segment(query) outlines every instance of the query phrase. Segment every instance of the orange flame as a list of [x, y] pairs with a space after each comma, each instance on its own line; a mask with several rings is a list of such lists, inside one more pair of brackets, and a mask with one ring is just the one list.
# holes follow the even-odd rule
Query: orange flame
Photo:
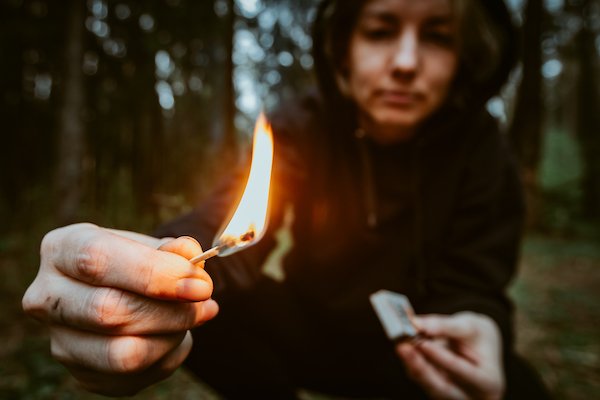
[[273, 157], [273, 140], [271, 126], [261, 112], [255, 124], [251, 165], [249, 177], [241, 199], [231, 219], [221, 233], [216, 236], [213, 246], [220, 246], [219, 256], [227, 256], [255, 243], [261, 239], [266, 229], [268, 217], [268, 205]]

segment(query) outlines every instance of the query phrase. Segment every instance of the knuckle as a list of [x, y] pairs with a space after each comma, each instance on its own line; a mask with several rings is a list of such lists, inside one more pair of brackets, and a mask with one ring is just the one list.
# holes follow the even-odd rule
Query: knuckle
[[476, 313], [472, 311], [464, 311], [457, 314], [458, 320], [464, 327], [466, 332], [472, 335], [476, 334], [481, 326], [481, 314]]
[[467, 332], [471, 335], [477, 334], [478, 326], [475, 320], [471, 319], [467, 319], [464, 324]]
[[40, 295], [38, 290], [35, 288], [34, 284], [29, 286], [22, 299], [22, 308], [25, 313], [32, 315], [36, 313], [40, 307], [40, 303], [39, 299]]
[[40, 247], [40, 253], [43, 261], [46, 257], [52, 259], [55, 255], [60, 253], [63, 241], [75, 235], [76, 232], [79, 237], [82, 229], [98, 228], [97, 226], [89, 223], [80, 223], [57, 228], [46, 233], [42, 239]]
[[457, 320], [462, 321], [460, 322], [466, 323], [473, 319], [477, 314], [475, 312], [471, 311], [461, 311], [454, 314]]
[[91, 283], [96, 283], [102, 280], [106, 272], [107, 260], [106, 250], [99, 239], [98, 241], [96, 236], [88, 238], [76, 256], [75, 261], [75, 268], [77, 275]]
[[25, 313], [36, 318], [44, 318], [48, 313], [49, 305], [52, 301], [52, 296], [49, 295], [44, 286], [40, 284], [39, 278], [36, 278], [26, 291], [22, 299], [22, 307]]
[[483, 328], [489, 331], [493, 331], [495, 330], [497, 325], [496, 324], [492, 318], [484, 314], [476, 314]]
[[138, 337], [121, 337], [110, 340], [108, 347], [108, 364], [110, 369], [117, 373], [134, 373], [142, 371], [150, 366], [147, 361], [148, 344], [145, 339]]
[[60, 228], [51, 231], [45, 234], [41, 242], [40, 247], [40, 253], [42, 260], [46, 257], [51, 257], [56, 252], [58, 245], [58, 238], [60, 234]]
[[95, 289], [91, 303], [92, 315], [92, 322], [97, 326], [113, 330], [117, 330], [121, 329], [128, 324], [130, 317], [129, 309], [128, 305], [130, 302], [126, 293], [118, 289], [102, 287]]
[[142, 283], [143, 293], [148, 296], [154, 295], [157, 291], [154, 284], [154, 278], [155, 280], [153, 264], [147, 263], [144, 268], [140, 268], [140, 279]]

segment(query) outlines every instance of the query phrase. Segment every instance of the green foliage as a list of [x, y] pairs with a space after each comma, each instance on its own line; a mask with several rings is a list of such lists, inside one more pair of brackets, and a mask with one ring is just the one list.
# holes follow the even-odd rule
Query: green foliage
[[600, 284], [600, 247], [597, 241], [583, 240], [550, 239], [546, 237], [534, 236], [527, 239], [524, 246], [519, 278], [511, 288], [511, 293], [517, 304], [517, 347], [526, 358], [533, 363], [556, 398], [572, 400], [598, 398], [600, 394], [600, 345], [597, 339], [600, 335], [600, 328], [597, 323], [600, 318], [599, 308], [600, 296], [597, 289]]
[[582, 165], [578, 145], [574, 137], [564, 131], [555, 129], [547, 131], [542, 151], [544, 156], [540, 168], [540, 177], [539, 181], [540, 187], [544, 190], [552, 190], [558, 188], [576, 189], [575, 188], [582, 175]]
[[542, 208], [539, 212], [542, 227], [555, 232], [564, 232], [570, 229], [574, 229], [580, 218], [582, 198], [581, 184], [582, 172], [582, 163], [577, 141], [574, 137], [561, 130], [551, 129], [546, 132], [543, 144], [541, 162], [538, 178], [538, 183], [542, 199]]

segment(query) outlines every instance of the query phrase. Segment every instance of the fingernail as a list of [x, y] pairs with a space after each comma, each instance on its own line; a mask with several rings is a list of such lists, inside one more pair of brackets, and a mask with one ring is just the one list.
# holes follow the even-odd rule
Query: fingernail
[[194, 237], [188, 236], [181, 236], [180, 238], [188, 240], [193, 242], [195, 245], [200, 246], [200, 244]]
[[186, 278], [178, 281], [177, 284], [177, 294], [179, 298], [187, 300], [196, 301], [203, 301], [207, 299], [211, 296], [212, 292], [212, 286], [207, 282], [200, 279]]

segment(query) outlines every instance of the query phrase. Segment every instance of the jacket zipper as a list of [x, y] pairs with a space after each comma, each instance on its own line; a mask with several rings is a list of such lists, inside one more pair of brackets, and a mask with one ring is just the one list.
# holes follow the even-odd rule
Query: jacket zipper
[[415, 224], [414, 233], [416, 252], [416, 265], [417, 291], [423, 297], [427, 291], [426, 281], [427, 277], [426, 263], [424, 259], [423, 238], [423, 212], [420, 193], [421, 183], [421, 176], [420, 161], [422, 156], [424, 143], [421, 139], [417, 144], [412, 161], [413, 180], [412, 185], [413, 185], [414, 217]]
[[357, 140], [362, 167], [361, 172], [364, 189], [363, 194], [368, 227], [372, 229], [376, 227], [378, 223], [377, 204], [377, 196], [373, 176], [373, 168], [371, 158], [365, 141], [366, 133], [362, 128], [358, 128], [355, 132], [355, 136]]
[[[413, 195], [415, 219], [414, 233], [416, 252], [416, 281], [417, 292], [422, 296], [426, 294], [427, 290], [426, 282], [427, 276], [426, 263], [424, 262], [423, 241], [423, 219], [420, 191], [421, 180], [420, 161], [424, 144], [421, 139], [417, 145], [412, 158], [412, 189]], [[368, 227], [372, 229], [376, 227], [378, 223], [377, 202], [377, 195], [374, 181], [372, 160], [365, 139], [366, 133], [363, 129], [359, 128], [355, 131], [362, 165], [361, 171], [364, 188], [364, 202], [366, 210], [367, 222]]]

